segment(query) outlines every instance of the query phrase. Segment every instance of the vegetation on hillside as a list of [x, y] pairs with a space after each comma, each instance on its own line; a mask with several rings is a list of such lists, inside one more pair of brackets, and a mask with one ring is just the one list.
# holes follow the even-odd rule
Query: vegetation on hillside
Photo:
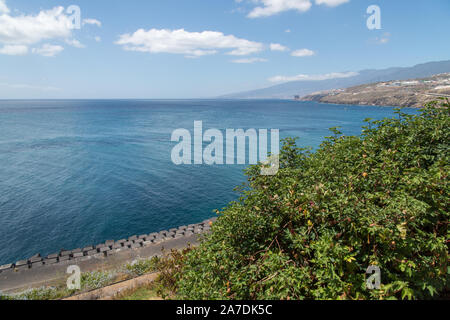
[[[184, 265], [177, 273], [177, 297], [191, 299], [417, 299], [436, 298], [449, 288], [448, 220], [449, 190], [448, 180], [450, 128], [449, 105], [448, 101], [430, 103], [418, 115], [409, 115], [397, 110], [398, 117], [379, 121], [368, 120], [361, 136], [343, 136], [336, 128], [332, 129], [334, 135], [326, 139], [315, 153], [296, 147], [295, 140], [286, 139], [280, 157], [281, 169], [276, 176], [259, 176], [260, 166], [252, 166], [247, 170], [248, 180], [246, 187], [241, 189], [241, 197], [219, 213], [219, 219], [201, 244], [178, 261]], [[381, 271], [381, 289], [369, 290], [366, 286], [366, 271], [369, 266], [378, 266]]]

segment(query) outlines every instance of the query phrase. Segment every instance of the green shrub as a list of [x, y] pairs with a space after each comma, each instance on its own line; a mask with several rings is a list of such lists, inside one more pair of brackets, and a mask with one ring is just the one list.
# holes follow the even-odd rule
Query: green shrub
[[29, 289], [15, 294], [8, 295], [0, 293], [0, 300], [53, 300], [62, 299], [81, 292], [102, 288], [113, 283], [116, 276], [116, 271], [95, 271], [81, 274], [81, 289], [79, 290], [74, 289], [70, 290], [67, 288], [65, 283], [57, 286], [52, 286]]
[[110, 284], [111, 284], [115, 277], [115, 276], [114, 272], [106, 271], [92, 271], [94, 272], [89, 272], [81, 274], [81, 289], [82, 291], [98, 289], [106, 286]]
[[[125, 271], [133, 277], [140, 276], [149, 273], [158, 273], [157, 277], [150, 287], [152, 292], [162, 298], [170, 298], [174, 296], [177, 288], [177, 281], [184, 265], [184, 261], [187, 255], [193, 248], [189, 246], [181, 250], [176, 250], [174, 249], [168, 252], [164, 251], [163, 252], [162, 256], [156, 256], [149, 259], [136, 260], [132, 263], [125, 266]], [[144, 292], [150, 288], [143, 288]]]
[[[211, 232], [199, 246], [187, 255], [182, 272], [178, 273], [177, 293], [180, 298], [199, 299], [412, 299], [436, 298], [448, 288], [448, 264], [449, 145], [450, 137], [449, 104], [447, 100], [439, 106], [435, 103], [430, 104], [417, 115], [408, 115], [397, 110], [398, 118], [376, 121], [369, 120], [361, 136], [343, 136], [335, 127], [333, 136], [326, 139], [315, 153], [296, 147], [295, 140], [286, 139], [280, 155], [280, 171], [275, 177], [259, 176], [260, 166], [252, 166], [247, 170], [248, 182], [238, 201], [231, 203], [221, 213]], [[381, 270], [381, 288], [377, 290], [366, 289], [367, 267], [377, 265]]]
[[65, 290], [60, 288], [52, 287], [41, 287], [39, 288], [35, 288], [24, 291], [17, 294], [6, 296], [6, 300], [51, 300], [60, 299], [66, 296], [69, 293]]
[[155, 269], [159, 274], [156, 280], [154, 281], [153, 286], [159, 296], [165, 299], [174, 297], [176, 293], [178, 285], [178, 280], [185, 264], [185, 260], [189, 252], [193, 250], [190, 245], [182, 250], [178, 250], [172, 249], [169, 253], [165, 253], [162, 257], [155, 258]]
[[153, 272], [156, 270], [156, 265], [158, 261], [158, 257], [154, 257], [150, 259], [148, 259], [136, 260], [131, 263], [126, 265], [125, 267], [125, 271], [133, 277], [136, 277], [141, 276], [148, 273]]
[[10, 296], [9, 296], [5, 294], [0, 291], [0, 301], [5, 300], [3, 301], [7, 300], [11, 300]]

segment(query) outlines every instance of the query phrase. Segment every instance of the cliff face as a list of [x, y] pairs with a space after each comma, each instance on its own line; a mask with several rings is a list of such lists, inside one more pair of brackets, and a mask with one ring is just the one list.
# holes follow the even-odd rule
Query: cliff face
[[363, 105], [392, 106], [415, 107], [419, 108], [428, 102], [435, 100], [438, 97], [450, 97], [450, 73], [445, 73], [426, 78], [401, 81], [390, 81], [352, 87], [345, 89], [332, 90], [317, 92], [303, 97], [299, 100], [306, 101], [315, 101], [325, 103]]

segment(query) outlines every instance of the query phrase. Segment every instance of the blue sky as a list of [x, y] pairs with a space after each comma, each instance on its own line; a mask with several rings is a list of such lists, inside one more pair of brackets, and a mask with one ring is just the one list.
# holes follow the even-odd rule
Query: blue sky
[[[419, 63], [449, 59], [450, 0], [415, 1], [401, 0], [151, 0], [0, 0], [0, 99], [21, 98], [206, 98], [234, 92], [260, 88], [295, 79], [315, 79], [346, 76], [363, 69], [413, 65]], [[381, 10], [381, 30], [368, 30], [366, 22], [369, 16], [366, 11], [370, 5], [378, 5]], [[80, 29], [69, 28], [67, 23], [72, 15], [65, 10], [73, 4], [80, 7]]]

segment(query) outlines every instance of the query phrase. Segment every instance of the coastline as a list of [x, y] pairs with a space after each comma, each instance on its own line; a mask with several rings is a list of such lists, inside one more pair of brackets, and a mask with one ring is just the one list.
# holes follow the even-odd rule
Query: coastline
[[391, 105], [386, 105], [366, 104], [353, 104], [334, 102], [326, 102], [311, 100], [304, 100], [298, 99], [300, 100], [295, 100], [293, 101], [300, 102], [313, 102], [322, 105], [333, 105], [339, 107], [345, 106], [360, 107], [372, 107], [391, 108], [404, 108], [415, 109], [419, 109], [419, 107], [403, 107]]
[[137, 259], [149, 258], [162, 255], [164, 250], [182, 249], [188, 246], [197, 244], [200, 235], [208, 233], [213, 223], [218, 219], [214, 217], [199, 223], [148, 234], [138, 236], [134, 235], [117, 241], [109, 240], [104, 243], [83, 248], [62, 251], [42, 257], [38, 254], [23, 260], [0, 266], [0, 291], [7, 293], [51, 284], [63, 280], [68, 277], [67, 266], [78, 265], [83, 272], [110, 269]]

